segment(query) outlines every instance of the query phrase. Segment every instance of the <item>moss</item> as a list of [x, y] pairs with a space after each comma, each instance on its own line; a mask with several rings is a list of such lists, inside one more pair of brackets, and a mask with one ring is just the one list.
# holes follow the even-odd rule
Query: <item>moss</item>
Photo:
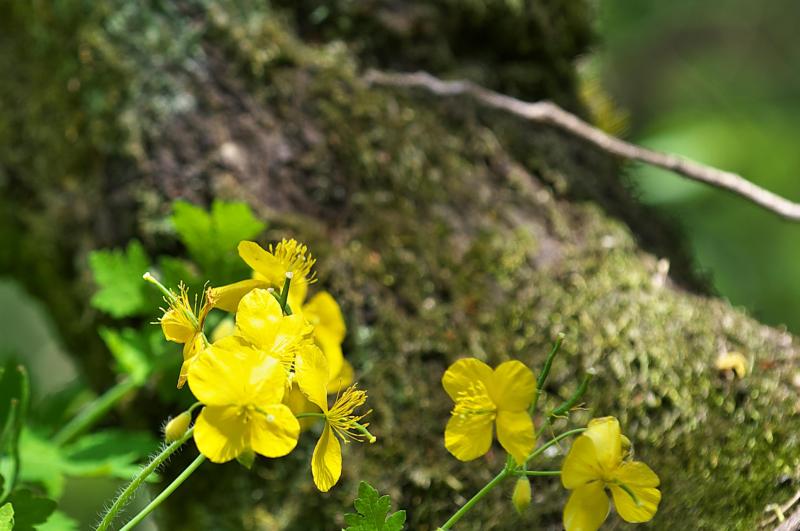
[[[128, 67], [108, 83], [115, 87], [143, 87], [121, 99], [122, 115], [152, 117], [133, 128], [119, 138], [97, 168], [79, 164], [94, 180], [91, 207], [109, 213], [108, 197], [122, 197], [139, 208], [114, 236], [98, 239], [90, 214], [74, 231], [85, 247], [135, 234], [155, 248], [170, 248], [169, 233], [161, 221], [170, 199], [181, 195], [201, 202], [212, 196], [246, 198], [273, 223], [268, 239], [292, 233], [308, 241], [319, 256], [321, 283], [341, 301], [349, 326], [345, 350], [370, 394], [378, 445], [347, 447], [343, 483], [324, 497], [313, 490], [307, 465], [314, 438], [304, 438], [299, 451], [287, 459], [262, 462], [249, 474], [235, 466], [205, 468], [177, 493], [165, 518], [170, 529], [338, 528], [362, 478], [370, 481], [408, 510], [410, 529], [433, 529], [503, 464], [499, 450], [470, 465], [455, 461], [442, 447], [442, 433], [450, 405], [438, 382], [447, 365], [461, 356], [476, 356], [493, 364], [514, 357], [538, 368], [555, 333], [568, 334], [546, 390], [547, 404], [569, 395], [579, 376], [591, 367], [597, 374], [584, 411], [574, 412], [574, 422], [584, 423], [593, 415], [617, 415], [636, 445], [637, 455], [651, 464], [664, 480], [664, 502], [652, 528], [751, 528], [767, 504], [780, 501], [795, 491], [798, 422], [791, 364], [795, 354], [789, 335], [760, 325], [720, 300], [691, 294], [665, 275], [662, 255], [684, 264], [668, 230], [650, 220], [618, 178], [617, 163], [559, 134], [483, 112], [460, 100], [436, 100], [366, 87], [356, 77], [360, 64], [382, 61], [388, 45], [368, 42], [360, 32], [305, 28], [303, 8], [276, 12], [244, 1], [207, 8], [192, 2], [184, 13], [150, 10], [154, 49], [94, 21], [87, 30], [104, 42], [103, 68], [114, 66], [120, 50], [132, 45], [146, 76]], [[510, 485], [496, 492], [463, 522], [463, 529], [508, 529], [537, 525], [556, 526], [566, 493], [550, 480], [534, 484], [534, 509], [522, 519], [511, 516]], [[520, 94], [559, 94], [563, 102], [575, 98], [565, 69], [581, 45], [557, 43], [534, 62], [549, 74], [547, 87], [527, 81]], [[499, 14], [497, 28], [512, 28], [514, 2], [465, 3], [458, 20], [489, 24], [479, 13]], [[727, 381], [713, 367], [719, 351], [739, 350], [752, 361], [753, 371], [742, 381]], [[180, 35], [174, 55], [187, 69], [160, 59], [159, 44], [170, 31]], [[523, 29], [549, 17], [558, 20], [569, 2], [557, 2], [519, 23]], [[648, 233], [668, 237], [656, 256], [641, 249]], [[80, 263], [81, 245], [57, 252], [59, 262]], [[317, 35], [320, 45], [309, 45], [287, 28], [289, 20], [298, 20], [305, 40]], [[478, 78], [505, 60], [501, 57], [481, 57]], [[455, 52], [440, 64], [445, 74], [470, 55]], [[76, 305], [86, 304], [85, 283], [74, 289]], [[165, 75], [164, 85], [147, 89], [152, 73]], [[442, 36], [448, 43], [470, 25], [465, 23]], [[495, 87], [514, 87], [503, 71]], [[395, 64], [425, 65], [412, 55]], [[66, 331], [71, 323], [66, 312], [59, 316]], [[163, 113], [145, 111], [164, 101]], [[71, 278], [70, 269], [49, 275]], [[337, 11], [329, 21], [352, 15]]]

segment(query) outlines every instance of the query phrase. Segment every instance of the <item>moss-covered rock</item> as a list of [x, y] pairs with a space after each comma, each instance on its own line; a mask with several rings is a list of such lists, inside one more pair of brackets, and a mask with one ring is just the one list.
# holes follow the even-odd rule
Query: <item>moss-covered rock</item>
[[[78, 135], [75, 169], [37, 181], [58, 163], [48, 151], [41, 172], [28, 164], [35, 159], [34, 142], [7, 124], [0, 132], [31, 151], [19, 161], [4, 151], [0, 163], [9, 183], [33, 189], [33, 202], [5, 187], [5, 215], [19, 230], [38, 226], [37, 241], [61, 243], [51, 251], [31, 245], [12, 265], [56, 309], [66, 293], [71, 306], [56, 313], [63, 333], [76, 345], [86, 341], [97, 318], [87, 311], [88, 289], [82, 264], [85, 249], [139, 236], [153, 250], [176, 250], [170, 228], [162, 222], [172, 199], [181, 197], [202, 203], [213, 197], [245, 199], [273, 224], [265, 240], [293, 234], [309, 242], [319, 258], [320, 283], [341, 301], [349, 326], [345, 349], [371, 399], [376, 445], [346, 447], [343, 483], [326, 496], [314, 491], [307, 465], [314, 437], [303, 439], [300, 450], [286, 459], [259, 464], [250, 475], [235, 465], [208, 469], [181, 488], [163, 516], [169, 529], [337, 529], [361, 479], [369, 480], [407, 511], [410, 529], [433, 529], [503, 464], [501, 451], [469, 464], [456, 461], [443, 449], [442, 432], [451, 406], [439, 383], [444, 369], [461, 356], [475, 356], [493, 364], [515, 357], [537, 369], [557, 332], [568, 336], [546, 390], [547, 404], [568, 396], [585, 370], [597, 372], [583, 410], [572, 414], [579, 425], [593, 416], [618, 415], [637, 452], [663, 479], [664, 501], [652, 528], [751, 529], [767, 504], [782, 500], [796, 490], [798, 407], [793, 381], [796, 350], [788, 334], [762, 326], [719, 299], [693, 294], [682, 286], [697, 286], [673, 234], [639, 206], [619, 180], [616, 162], [561, 134], [482, 111], [465, 100], [443, 100], [366, 86], [357, 76], [362, 64], [431, 68], [445, 74], [476, 72], [475, 78], [522, 95], [577, 102], [568, 66], [585, 42], [587, 12], [569, 0], [544, 3], [517, 21], [514, 1], [447, 3], [417, 2], [397, 12], [418, 22], [448, 20], [428, 41], [377, 34], [367, 27], [394, 27], [389, 3], [358, 12], [357, 3], [335, 2], [326, 14], [311, 1], [278, 11], [253, 2], [179, 3], [174, 10], [149, 6], [130, 12], [82, 4], [79, 38], [26, 57], [32, 69], [43, 69], [47, 53], [74, 62], [87, 49], [94, 74], [79, 83], [77, 100], [54, 102], [110, 128], [108, 149], [93, 135]], [[494, 493], [462, 522], [462, 529], [512, 529], [525, 526], [557, 527], [566, 492], [553, 481], [536, 481], [533, 508], [523, 519], [512, 515], [509, 486]], [[752, 367], [744, 380], [729, 379], [714, 369], [718, 354], [734, 350], [744, 353]], [[491, 35], [485, 50], [466, 50], [464, 39], [477, 26]], [[58, 198], [71, 189], [83, 209], [55, 208], [41, 198]], [[117, 113], [94, 111], [92, 93], [101, 99], [119, 93]], [[102, 382], [102, 351], [81, 358], [83, 365]], [[518, 85], [512, 67], [518, 55], [536, 68]], [[21, 44], [41, 42], [40, 32], [17, 28]], [[10, 97], [29, 89], [37, 105], [47, 99], [21, 80]], [[49, 270], [25, 270], [50, 255]], [[542, 466], [557, 466], [564, 452], [549, 456]], [[18, 115], [20, 123], [45, 119], [35, 113]], [[530, 29], [561, 27], [558, 37]], [[681, 267], [678, 276], [668, 275], [669, 260]], [[61, 141], [52, 137], [41, 142], [45, 150]], [[82, 174], [79, 186], [68, 177]]]

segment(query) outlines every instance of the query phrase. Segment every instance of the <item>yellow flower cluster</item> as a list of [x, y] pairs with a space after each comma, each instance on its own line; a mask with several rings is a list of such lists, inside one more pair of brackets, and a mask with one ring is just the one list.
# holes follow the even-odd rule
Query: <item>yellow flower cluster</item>
[[[449, 367], [442, 378], [443, 387], [454, 403], [445, 431], [444, 442], [448, 451], [461, 461], [469, 461], [485, 455], [492, 445], [494, 430], [500, 444], [513, 459], [508, 461], [505, 469], [498, 478], [518, 476], [512, 499], [515, 509], [520, 513], [530, 504], [531, 492], [528, 476], [545, 475], [560, 475], [563, 486], [572, 492], [564, 509], [563, 522], [566, 531], [595, 531], [603, 524], [610, 510], [608, 491], [621, 518], [632, 523], [648, 522], [655, 514], [661, 499], [658, 476], [644, 463], [630, 460], [631, 443], [621, 432], [617, 418], [608, 417], [591, 420], [586, 429], [577, 429], [556, 438], [534, 452], [538, 435], [534, 433], [531, 404], [536, 403], [537, 383], [532, 372], [519, 361], [507, 361], [493, 369], [476, 358], [460, 359]], [[580, 433], [565, 460], [561, 471], [528, 471], [527, 464], [536, 455], [570, 433]], [[443, 528], [447, 528], [462, 515], [457, 513]], [[483, 491], [475, 496], [480, 500]]]
[[[341, 347], [346, 331], [341, 309], [329, 293], [320, 291], [306, 303], [307, 288], [315, 279], [311, 269], [315, 262], [305, 246], [293, 240], [284, 240], [266, 250], [252, 242], [242, 241], [239, 246], [239, 255], [255, 271], [251, 279], [207, 290], [201, 311], [197, 314], [189, 304], [185, 289], [172, 299], [160, 322], [166, 339], [184, 344], [184, 361], [178, 386], [187, 381], [193, 394], [204, 407], [195, 421], [194, 438], [200, 452], [213, 462], [222, 463], [235, 459], [249, 461], [254, 453], [271, 458], [285, 456], [295, 448], [301, 431], [301, 424], [319, 418], [326, 422], [312, 458], [312, 474], [318, 489], [326, 492], [340, 479], [342, 464], [340, 441], [375, 440], [361, 421], [365, 415], [354, 411], [366, 402], [366, 393], [352, 386], [353, 368], [344, 360]], [[212, 307], [235, 313], [235, 324], [230, 332], [209, 343], [203, 331], [203, 321]], [[338, 393], [343, 390], [332, 406], [328, 407], [328, 393]]]

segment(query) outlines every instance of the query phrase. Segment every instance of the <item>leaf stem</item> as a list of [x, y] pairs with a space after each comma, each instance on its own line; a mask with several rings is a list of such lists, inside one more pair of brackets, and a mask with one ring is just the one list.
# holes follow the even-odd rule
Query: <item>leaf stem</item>
[[568, 437], [582, 433], [587, 430], [585, 428], [577, 428], [560, 434], [541, 446], [535, 450], [526, 458], [525, 463], [527, 464], [530, 460], [539, 455], [543, 452], [548, 448], [558, 443], [562, 440]]
[[533, 471], [529, 471], [519, 470], [513, 475], [522, 476], [537, 477], [560, 476], [561, 474], [561, 470]]
[[53, 440], [57, 445], [62, 446], [84, 432], [89, 429], [122, 399], [129, 392], [139, 387], [140, 383], [133, 378], [127, 377], [120, 381], [115, 385], [89, 403], [74, 417], [54, 435]]
[[166, 447], [157, 455], [151, 459], [151, 460], [116, 498], [111, 507], [105, 514], [101, 523], [97, 526], [96, 531], [106, 531], [109, 527], [115, 517], [145, 480], [152, 473], [162, 464], [181, 446], [192, 436], [194, 427], [192, 427], [180, 438]]
[[119, 531], [128, 531], [137, 525], [155, 509], [181, 485], [206, 459], [203, 454], [199, 454], [189, 466], [152, 501], [124, 526]]

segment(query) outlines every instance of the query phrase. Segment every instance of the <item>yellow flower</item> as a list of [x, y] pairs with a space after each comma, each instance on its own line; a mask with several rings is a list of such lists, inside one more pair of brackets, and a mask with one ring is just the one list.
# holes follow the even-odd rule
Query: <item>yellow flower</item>
[[222, 463], [253, 452], [269, 457], [278, 457], [288, 454], [296, 445], [300, 430], [298, 421], [288, 407], [281, 403], [286, 385], [287, 374], [278, 358], [263, 355], [236, 336], [230, 336], [215, 343], [191, 366], [188, 379], [191, 391], [205, 406], [196, 420], [194, 438], [200, 452], [213, 462]]
[[198, 314], [190, 303], [187, 288], [182, 284], [179, 289], [179, 294], [174, 296], [169, 302], [169, 308], [164, 313], [160, 320], [160, 324], [164, 335], [167, 340], [184, 344], [183, 353], [183, 360], [178, 381], [177, 387], [181, 389], [186, 381], [189, 368], [198, 355], [207, 345], [203, 330], [204, 321], [213, 305], [213, 298], [209, 289], [205, 291], [203, 303]]
[[[304, 284], [297, 287], [292, 286], [288, 298], [290, 306], [296, 314], [302, 315], [309, 324], [313, 326], [313, 334], [316, 344], [321, 348], [327, 359], [329, 370], [329, 378], [327, 384], [327, 390], [329, 394], [337, 393], [351, 384], [354, 379], [354, 370], [350, 363], [344, 359], [341, 347], [346, 331], [344, 320], [340, 309], [334, 298], [327, 292], [321, 292], [312, 297], [308, 304], [303, 304], [308, 287]], [[295, 385], [287, 395], [285, 401], [295, 414], [320, 411]], [[313, 424], [313, 419], [301, 419], [301, 428], [305, 430]]]
[[655, 514], [661, 499], [658, 476], [643, 462], [625, 460], [631, 443], [621, 434], [618, 419], [611, 417], [592, 419], [584, 433], [575, 440], [562, 468], [561, 476], [564, 487], [573, 491], [564, 509], [563, 520], [566, 531], [593, 531], [599, 528], [606, 518], [609, 511], [609, 501], [605, 488], [610, 490], [618, 513], [626, 522], [637, 523], [649, 521]]
[[305, 349], [314, 348], [310, 325], [299, 315], [284, 316], [280, 305], [266, 289], [254, 289], [245, 295], [239, 303], [235, 318], [235, 328], [234, 337], [252, 345], [255, 349], [280, 360], [288, 375], [293, 369], [296, 356]]
[[283, 286], [287, 272], [292, 274], [292, 288], [302, 285], [315, 282], [315, 276], [311, 269], [316, 261], [308, 252], [307, 246], [292, 239], [288, 240], [284, 239], [277, 244], [269, 246], [267, 251], [252, 241], [243, 241], [239, 243], [238, 250], [240, 257], [254, 270], [254, 278], [219, 287], [212, 290], [215, 301], [215, 307], [231, 312], [235, 311], [241, 298], [251, 290], [257, 288], [273, 288], [279, 291]]
[[366, 429], [368, 424], [358, 424], [369, 412], [362, 415], [355, 414], [354, 410], [365, 403], [367, 396], [365, 391], [357, 390], [354, 385], [346, 389], [336, 400], [330, 409], [327, 402], [327, 383], [329, 379], [329, 370], [325, 356], [318, 348], [315, 352], [308, 351], [309, 355], [298, 357], [296, 364], [296, 380], [300, 388], [310, 401], [320, 408], [325, 419], [325, 426], [312, 455], [312, 475], [317, 488], [323, 492], [330, 490], [338, 481], [341, 475], [342, 465], [341, 445], [338, 438], [347, 444], [350, 440], [375, 442], [375, 438]]
[[444, 388], [455, 404], [445, 430], [445, 447], [457, 458], [463, 461], [473, 460], [485, 454], [491, 446], [493, 427], [496, 420], [498, 440], [505, 450], [519, 463], [523, 463], [535, 446], [535, 439], [532, 420], [527, 410], [536, 391], [536, 381], [532, 372], [521, 362], [514, 360], [502, 363], [493, 371], [488, 365], [474, 358], [457, 360], [446, 372], [441, 380]]

